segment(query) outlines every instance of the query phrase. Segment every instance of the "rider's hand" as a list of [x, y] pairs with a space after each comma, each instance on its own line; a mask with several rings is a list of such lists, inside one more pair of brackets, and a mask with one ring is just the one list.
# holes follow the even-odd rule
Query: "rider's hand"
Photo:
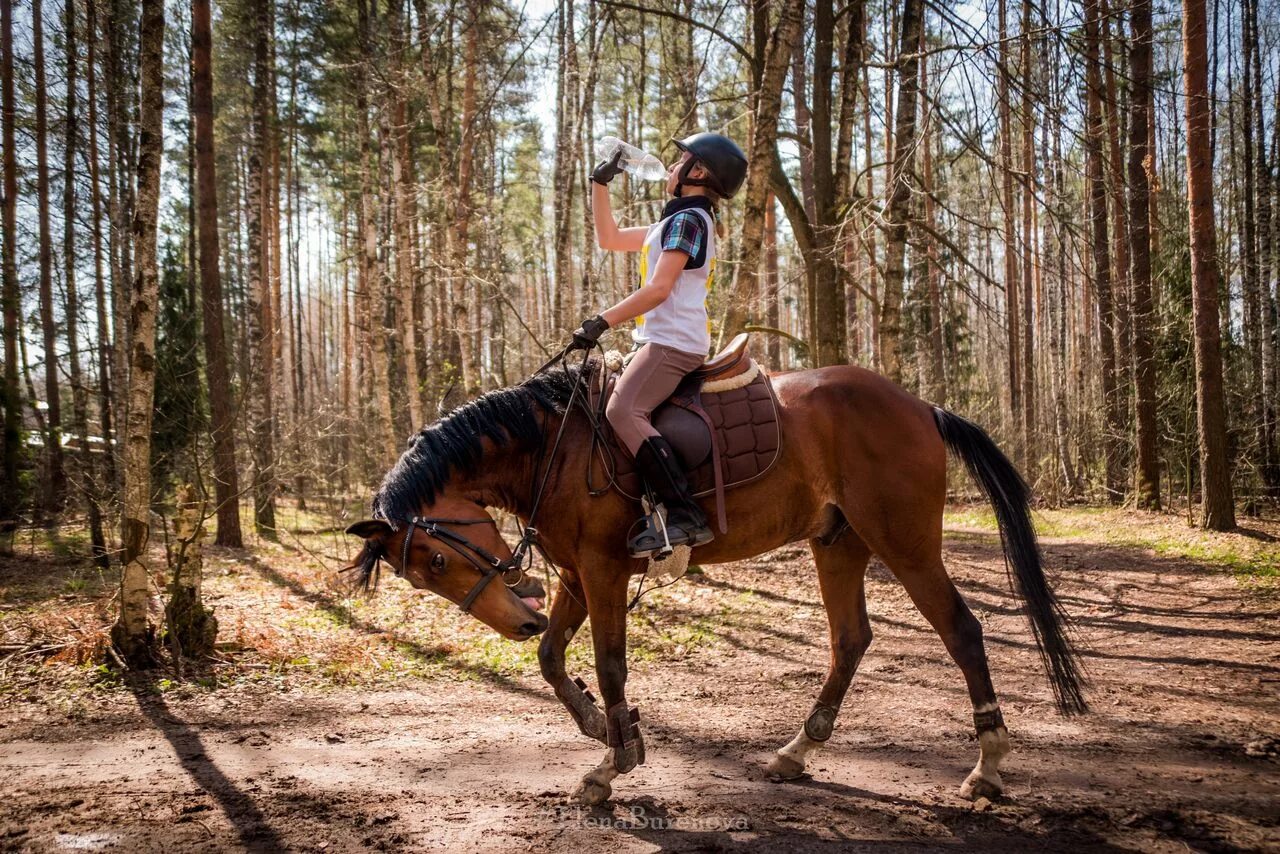
[[579, 328], [573, 332], [571, 349], [577, 349], [590, 350], [595, 346], [603, 332], [609, 329], [609, 324], [600, 314], [583, 321]]
[[596, 166], [591, 176], [591, 180], [596, 183], [602, 185], [608, 185], [613, 178], [624, 171], [619, 165], [621, 159], [623, 155], [622, 149], [619, 149], [611, 159], [607, 161], [603, 161]]

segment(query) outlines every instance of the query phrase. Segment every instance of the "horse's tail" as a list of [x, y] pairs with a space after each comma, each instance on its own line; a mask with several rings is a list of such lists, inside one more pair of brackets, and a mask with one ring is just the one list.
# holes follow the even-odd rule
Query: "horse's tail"
[[982, 429], [966, 419], [938, 407], [933, 407], [934, 419], [945, 445], [958, 456], [989, 498], [997, 520], [1011, 585], [1025, 603], [1033, 633], [1042, 662], [1049, 677], [1059, 712], [1065, 715], [1085, 712], [1087, 707], [1083, 692], [1083, 678], [1077, 653], [1066, 631], [1067, 618], [1044, 576], [1040, 551], [1030, 513], [1029, 487], [1016, 468]]

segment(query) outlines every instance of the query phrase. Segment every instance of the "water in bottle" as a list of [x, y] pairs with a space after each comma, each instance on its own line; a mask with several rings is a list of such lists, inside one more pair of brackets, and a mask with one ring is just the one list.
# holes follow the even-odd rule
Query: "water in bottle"
[[603, 160], [611, 160], [620, 149], [623, 154], [618, 164], [624, 171], [640, 180], [649, 181], [663, 180], [666, 176], [666, 169], [659, 159], [613, 136], [605, 136], [596, 143], [596, 156]]

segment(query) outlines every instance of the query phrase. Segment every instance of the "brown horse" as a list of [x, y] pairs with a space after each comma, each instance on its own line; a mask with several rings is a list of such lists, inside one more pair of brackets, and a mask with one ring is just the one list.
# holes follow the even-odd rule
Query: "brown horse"
[[[1003, 789], [998, 767], [1010, 745], [988, 668], [981, 627], [947, 574], [941, 555], [947, 447], [960, 457], [988, 495], [999, 523], [1011, 583], [1023, 601], [1061, 713], [1083, 712], [1082, 677], [1059, 607], [1044, 577], [1023, 479], [986, 434], [968, 420], [925, 403], [873, 372], [842, 366], [780, 374], [774, 378], [783, 442], [781, 456], [768, 475], [725, 495], [730, 532], [695, 550], [694, 562], [706, 564], [743, 560], [802, 539], [811, 545], [829, 625], [831, 657], [827, 679], [796, 737], [777, 751], [767, 770], [778, 778], [801, 776], [808, 757], [830, 737], [838, 711], [871, 638], [863, 580], [872, 553], [886, 564], [939, 635], [964, 676], [972, 703], [981, 757], [959, 791], [964, 797], [997, 796]], [[587, 367], [556, 369], [463, 405], [420, 433], [386, 477], [372, 504], [375, 518], [348, 529], [366, 541], [352, 568], [367, 587], [383, 558], [415, 587], [430, 590], [462, 606], [507, 638], [522, 640], [541, 634], [540, 670], [583, 733], [608, 745], [605, 761], [585, 776], [575, 795], [590, 804], [609, 798], [612, 780], [645, 759], [637, 715], [625, 698], [628, 583], [647, 563], [627, 556], [623, 539], [638, 507], [613, 490], [592, 498], [585, 480], [591, 449], [588, 408], [572, 405], [578, 374], [595, 370]], [[503, 508], [527, 523], [545, 473], [545, 490], [535, 523], [540, 547], [560, 570], [561, 582], [547, 619], [538, 609], [541, 586], [525, 579], [511, 586], [486, 582], [500, 572], [520, 576], [487, 507]], [[565, 648], [589, 616], [603, 709], [565, 669]], [[563, 425], [563, 444], [551, 452]]]

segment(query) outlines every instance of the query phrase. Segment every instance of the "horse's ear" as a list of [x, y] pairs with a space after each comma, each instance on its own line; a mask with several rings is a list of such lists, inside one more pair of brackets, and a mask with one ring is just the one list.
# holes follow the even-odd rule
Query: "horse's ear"
[[358, 536], [367, 540], [377, 535], [388, 535], [392, 533], [392, 528], [386, 521], [380, 520], [363, 520], [353, 524], [346, 529], [347, 534]]

